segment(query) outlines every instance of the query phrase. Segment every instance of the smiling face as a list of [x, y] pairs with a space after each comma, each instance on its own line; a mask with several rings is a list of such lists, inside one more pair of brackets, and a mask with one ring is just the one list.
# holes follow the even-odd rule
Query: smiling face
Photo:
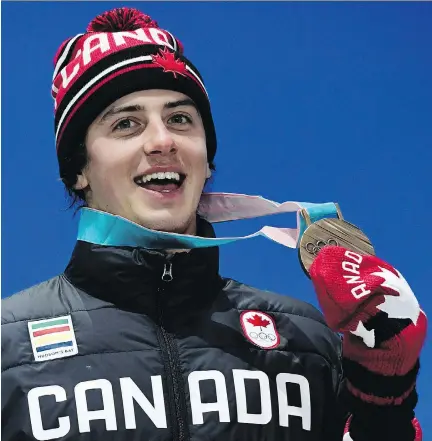
[[202, 120], [193, 102], [185, 95], [179, 92], [164, 90], [148, 90], [133, 93], [118, 100], [102, 112], [91, 125], [88, 130], [86, 140], [88, 163], [78, 178], [75, 189], [85, 191], [87, 204], [91, 208], [118, 215], [150, 229], [185, 234], [196, 234], [196, 211], [206, 179], [211, 176], [207, 160], [206, 138]]

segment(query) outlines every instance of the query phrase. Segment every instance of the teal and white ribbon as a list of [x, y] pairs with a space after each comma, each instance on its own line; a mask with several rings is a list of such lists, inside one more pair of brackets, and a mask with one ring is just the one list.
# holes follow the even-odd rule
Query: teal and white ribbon
[[276, 202], [257, 196], [228, 193], [203, 193], [198, 210], [198, 214], [211, 223], [216, 223], [261, 217], [276, 214], [295, 212], [297, 216], [297, 228], [284, 228], [265, 226], [258, 231], [245, 236], [212, 238], [163, 232], [148, 229], [119, 216], [88, 208], [82, 208], [78, 231], [78, 240], [106, 246], [121, 246], [140, 247], [150, 249], [186, 249], [219, 246], [238, 241], [251, 239], [258, 236], [263, 236], [268, 239], [290, 248], [297, 248], [299, 240], [306, 228], [305, 220], [300, 214], [300, 210], [305, 209], [308, 213], [312, 223], [320, 219], [337, 216], [337, 209], [335, 203], [313, 203], [288, 201], [281, 203]]

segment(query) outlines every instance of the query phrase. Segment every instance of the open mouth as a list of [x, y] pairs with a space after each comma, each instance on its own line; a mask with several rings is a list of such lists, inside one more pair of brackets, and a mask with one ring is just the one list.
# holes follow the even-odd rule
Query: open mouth
[[145, 189], [162, 193], [168, 193], [173, 192], [179, 189], [183, 184], [186, 178], [185, 174], [174, 172], [159, 172], [151, 174], [143, 175], [134, 178], [134, 182], [139, 186]]

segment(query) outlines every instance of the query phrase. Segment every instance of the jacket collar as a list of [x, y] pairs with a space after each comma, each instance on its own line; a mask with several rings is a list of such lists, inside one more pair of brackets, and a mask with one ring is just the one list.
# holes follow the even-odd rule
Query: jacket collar
[[[162, 309], [166, 311], [182, 311], [183, 314], [189, 310], [197, 310], [206, 305], [221, 289], [222, 283], [219, 273], [219, 249], [215, 247], [193, 249], [188, 252], [179, 252], [168, 255], [162, 252], [137, 247], [103, 246], [78, 240], [64, 274], [74, 286], [90, 295], [113, 304], [122, 309], [151, 314], [156, 314]], [[204, 237], [215, 237], [213, 227], [203, 219], [198, 218], [198, 235]], [[167, 281], [162, 280], [163, 275]]]

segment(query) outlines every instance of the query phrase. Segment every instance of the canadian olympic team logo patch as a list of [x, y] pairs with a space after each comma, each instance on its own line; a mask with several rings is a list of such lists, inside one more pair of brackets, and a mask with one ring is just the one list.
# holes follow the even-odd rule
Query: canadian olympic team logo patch
[[257, 346], [266, 349], [272, 349], [278, 346], [280, 342], [280, 337], [276, 329], [274, 319], [269, 315], [259, 311], [243, 311], [240, 316], [240, 320], [244, 334], [248, 340]]

